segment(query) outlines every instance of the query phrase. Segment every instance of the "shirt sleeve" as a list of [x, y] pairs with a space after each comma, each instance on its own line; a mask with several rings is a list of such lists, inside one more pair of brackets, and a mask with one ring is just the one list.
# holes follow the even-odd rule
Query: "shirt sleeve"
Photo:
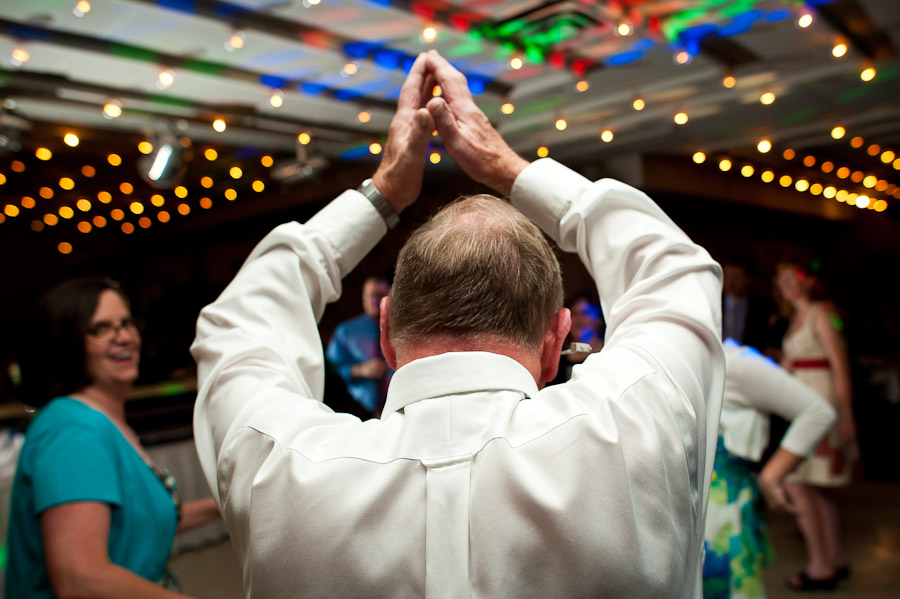
[[791, 423], [779, 445], [798, 456], [809, 456], [835, 422], [836, 414], [834, 410], [823, 397], [810, 387], [778, 366], [746, 350], [736, 354], [728, 353], [727, 377], [740, 392], [734, 400], [761, 412], [777, 414]]
[[48, 436], [34, 457], [33, 484], [36, 513], [40, 514], [50, 508], [63, 504], [82, 501], [94, 501], [121, 506], [122, 498], [119, 473], [114, 454], [109, 445], [97, 432], [78, 424], [69, 424]]
[[198, 365], [198, 395], [195, 406], [194, 423], [195, 441], [202, 469], [221, 509], [223, 490], [228, 488], [236, 457], [221, 455], [229, 440], [249, 418], [282, 401], [305, 401], [301, 408], [308, 415], [311, 426], [334, 414], [321, 403], [324, 379], [324, 359], [317, 323], [327, 304], [340, 297], [342, 279], [386, 234], [386, 224], [370, 202], [360, 193], [349, 189], [304, 224], [290, 223], [277, 227], [258, 244], [233, 280], [216, 301], [200, 311], [192, 353]]
[[516, 178], [511, 201], [538, 224], [564, 251], [576, 252], [597, 285], [607, 323], [606, 341], [602, 352], [588, 357], [582, 368], [597, 368], [612, 352], [641, 362], [666, 375], [674, 386], [673, 400], [678, 406], [675, 412], [695, 491], [700, 498], [708, 496], [723, 391], [724, 361], [721, 339], [721, 269], [703, 248], [692, 242], [645, 193], [610, 178], [592, 182], [549, 158], [533, 162]]

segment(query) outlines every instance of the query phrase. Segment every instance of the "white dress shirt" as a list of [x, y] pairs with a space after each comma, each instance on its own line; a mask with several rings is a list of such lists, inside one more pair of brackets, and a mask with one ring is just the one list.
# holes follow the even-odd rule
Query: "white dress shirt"
[[836, 413], [826, 400], [813, 389], [752, 348], [742, 346], [727, 338], [724, 345], [726, 368], [726, 377], [720, 427], [726, 449], [733, 455], [752, 461], [760, 461], [769, 439], [769, 414], [776, 414], [791, 422], [779, 445], [799, 456], [809, 456], [835, 422]]
[[246, 595], [255, 599], [297, 597], [661, 597], [700, 597], [704, 519], [721, 403], [724, 368], [720, 339], [721, 275], [718, 265], [641, 192], [614, 180], [590, 181], [548, 158], [529, 165], [515, 181], [511, 201], [567, 251], [576, 251], [602, 290], [608, 323], [606, 347], [575, 368], [571, 382], [539, 390], [526, 368], [507, 356], [481, 352], [447, 353], [410, 362], [394, 374], [381, 420], [362, 421], [322, 405], [323, 357], [316, 324], [327, 303], [339, 298], [342, 279], [386, 232], [383, 220], [361, 193], [346, 191], [306, 223], [279, 226], [256, 247], [232, 283], [215, 302], [201, 311], [193, 353], [198, 363], [199, 390], [195, 413], [195, 437], [202, 466], [224, 516], [241, 565]]

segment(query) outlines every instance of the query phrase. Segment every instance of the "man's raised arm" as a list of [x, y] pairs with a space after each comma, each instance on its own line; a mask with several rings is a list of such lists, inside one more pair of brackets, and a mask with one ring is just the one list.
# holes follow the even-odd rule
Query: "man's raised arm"
[[[604, 350], [587, 358], [580, 372], [589, 377], [599, 366], [660, 372], [672, 382], [673, 437], [681, 441], [688, 464], [698, 532], [702, 533], [702, 520], [712, 467], [723, 388], [724, 366], [720, 334], [721, 269], [705, 250], [691, 241], [645, 193], [610, 178], [593, 182], [548, 158], [529, 164], [513, 152], [475, 104], [466, 86], [465, 77], [434, 51], [428, 52], [428, 66], [444, 93], [426, 103], [450, 155], [473, 178], [496, 189], [539, 225], [565, 251], [576, 252], [596, 281], [608, 325]], [[604, 398], [588, 400], [591, 409], [598, 409]]]
[[[370, 251], [387, 231], [385, 215], [362, 192], [347, 190], [304, 224], [288, 223], [277, 227], [257, 245], [235, 278], [216, 301], [200, 312], [196, 338], [191, 350], [198, 365], [198, 392], [194, 417], [195, 441], [203, 470], [220, 508], [227, 502], [227, 491], [235, 481], [239, 448], [237, 431], [253, 416], [287, 402], [302, 402], [310, 426], [336, 416], [321, 404], [324, 372], [322, 350], [317, 325], [326, 305], [341, 296], [341, 280]], [[401, 91], [382, 160], [373, 178], [374, 186], [395, 213], [413, 203], [419, 195], [426, 150], [435, 124], [424, 106], [434, 84], [427, 72], [424, 54], [415, 61]]]

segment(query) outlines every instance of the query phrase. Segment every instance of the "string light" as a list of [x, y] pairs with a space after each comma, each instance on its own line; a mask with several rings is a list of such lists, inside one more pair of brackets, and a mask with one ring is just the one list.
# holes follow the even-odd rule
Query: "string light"
[[95, 176], [96, 172], [95, 168], [90, 165], [85, 165], [81, 168], [81, 172], [86, 178], [91, 178]]
[[809, 188], [809, 182], [804, 179], [798, 179], [795, 184], [795, 189], [800, 192], [806, 192]]
[[538, 157], [543, 158], [548, 156], [549, 154], [549, 149], [545, 146], [541, 146], [537, 148], [536, 153]]
[[181, 215], [185, 216], [189, 214], [190, 212], [190, 207], [187, 203], [182, 203], [178, 205], [177, 210]]
[[340, 75], [345, 78], [352, 76], [358, 73], [358, 65], [354, 62], [348, 62], [341, 68]]
[[174, 71], [170, 68], [163, 68], [158, 74], [156, 85], [159, 89], [166, 89], [170, 88], [173, 84], [175, 79], [175, 75]]
[[791, 177], [788, 175], [782, 175], [779, 179], [779, 184], [783, 187], [789, 187], [793, 181]]
[[736, 83], [736, 78], [731, 75], [726, 75], [722, 81], [722, 85], [726, 88], [731, 88], [735, 87]]
[[812, 24], [813, 20], [813, 16], [811, 12], [805, 11], [798, 17], [797, 25], [801, 28], [808, 28]]
[[705, 153], [701, 151], [698, 151], [693, 154], [692, 159], [695, 163], [699, 164], [703, 163], [706, 159], [706, 157]]
[[377, 142], [374, 142], [369, 145], [369, 152], [374, 155], [378, 155], [382, 152], [382, 148], [381, 144]]
[[867, 148], [867, 152], [869, 156], [873, 156], [873, 157], [879, 154], [881, 150], [881, 147], [877, 144], [872, 144]]
[[357, 121], [364, 124], [370, 122], [371, 118], [371, 114], [367, 111], [363, 110], [358, 113], [357, 117]]
[[252, 189], [256, 192], [258, 193], [262, 192], [265, 188], [265, 184], [260, 180], [254, 180], [251, 185]]
[[805, 166], [810, 168], [814, 166], [816, 162], [816, 158], [815, 157], [811, 155], [807, 155], [803, 160], [804, 167]]
[[28, 196], [24, 196], [21, 201], [22, 207], [28, 209], [32, 209], [36, 206], [36, 202], [33, 197]]
[[79, 0], [73, 10], [73, 13], [75, 16], [80, 18], [86, 15], [91, 9], [91, 3], [87, 0]]
[[438, 152], [432, 152], [429, 157], [430, 162], [433, 164], [438, 164], [441, 160], [441, 154]]
[[147, 155], [153, 152], [153, 144], [148, 141], [141, 141], [138, 145], [138, 151], [143, 154]]
[[437, 36], [437, 32], [436, 28], [432, 26], [428, 26], [423, 30], [422, 35], [422, 40], [428, 43], [434, 42]]
[[204, 157], [209, 161], [214, 161], [217, 159], [218, 155], [217, 151], [213, 148], [209, 148], [204, 151]]
[[860, 74], [861, 81], [868, 82], [874, 79], [877, 73], [873, 67], [866, 67]]
[[214, 183], [213, 179], [209, 176], [205, 176], [201, 178], [200, 182], [201, 186], [208, 189], [212, 187]]
[[856, 136], [850, 140], [850, 146], [856, 149], [861, 148], [864, 144], [864, 140], [861, 136]]
[[216, 118], [212, 124], [214, 130], [220, 133], [225, 131], [227, 126], [223, 118]]
[[275, 108], [280, 108], [283, 104], [283, 99], [284, 95], [282, 90], [278, 89], [273, 89], [269, 97], [267, 102], [270, 107]]
[[674, 62], [679, 65], [684, 65], [690, 63], [692, 59], [691, 55], [687, 52], [683, 50], [677, 52], [674, 56]]
[[567, 121], [564, 119], [560, 118], [556, 120], [555, 125], [556, 129], [562, 131], [566, 129], [567, 127]]
[[613, 132], [609, 129], [605, 129], [601, 132], [600, 137], [602, 141], [607, 143], [611, 142], [614, 138]]
[[875, 187], [878, 182], [878, 178], [872, 175], [868, 175], [863, 179], [862, 183], [865, 187], [870, 189]]
[[157, 217], [158, 221], [162, 223], [166, 223], [170, 221], [171, 216], [170, 216], [169, 212], [165, 211], [160, 211], [157, 215]]
[[244, 47], [245, 39], [245, 34], [242, 30], [238, 30], [233, 33], [225, 43], [225, 49], [230, 52], [236, 50], [238, 50]]
[[501, 113], [506, 114], [511, 114], [514, 112], [515, 108], [513, 104], [508, 102], [503, 104], [502, 104], [500, 108]]
[[62, 254], [67, 255], [72, 253], [73, 249], [72, 245], [68, 242], [60, 242], [57, 247], [58, 251]]
[[121, 231], [124, 233], [129, 235], [133, 233], [135, 229], [133, 224], [132, 224], [128, 222], [124, 222], [121, 226]]
[[85, 221], [80, 221], [77, 225], [77, 229], [81, 232], [87, 234], [92, 230], [92, 226], [89, 222]]
[[887, 164], [893, 162], [895, 159], [895, 153], [890, 150], [885, 150], [880, 157], [881, 162]]
[[588, 90], [590, 86], [588, 80], [579, 80], [575, 85], [575, 90], [578, 92], [584, 92]]
[[35, 150], [35, 155], [39, 160], [46, 161], [50, 160], [52, 157], [52, 152], [48, 148], [40, 147]]
[[311, 137], [309, 133], [303, 132], [298, 135], [298, 142], [302, 145], [306, 145], [310, 143], [311, 139]]
[[30, 58], [29, 52], [23, 48], [19, 47], [14, 48], [11, 54], [11, 63], [15, 66], [20, 66], [27, 62]]
[[517, 70], [521, 69], [524, 65], [523, 60], [519, 57], [514, 57], [510, 59], [509, 66], [513, 70]]
[[732, 163], [730, 159], [724, 158], [719, 161], [718, 167], [719, 165], [720, 170], [725, 171], [729, 171], [732, 167]]
[[795, 156], [795, 152], [792, 148], [788, 148], [783, 151], [783, 155], [784, 159], [788, 160], [792, 160]]
[[831, 131], [831, 136], [835, 139], [841, 139], [846, 133], [846, 129], [842, 126], [835, 126]]
[[210, 209], [212, 206], [212, 200], [208, 197], [204, 197], [200, 199], [199, 204], [202, 208], [206, 209]]
[[138, 201], [133, 201], [129, 206], [129, 210], [136, 215], [141, 215], [144, 211], [144, 207], [142, 203]]
[[674, 122], [678, 125], [685, 125], [688, 121], [688, 115], [684, 112], [677, 112], [673, 118]]
[[110, 211], [110, 217], [114, 220], [118, 221], [122, 221], [125, 215], [123, 210], [119, 209], [120, 208], [116, 208]]
[[626, 37], [631, 35], [634, 31], [633, 27], [630, 23], [622, 22], [616, 28], [616, 34], [622, 37]]
[[59, 180], [58, 184], [61, 189], [68, 190], [72, 190], [74, 187], [74, 180], [68, 177], [64, 177]]
[[224, 195], [226, 199], [230, 201], [234, 201], [237, 197], [237, 193], [234, 189], [230, 188], [229, 188], [225, 190]]
[[102, 203], [107, 204], [111, 202], [112, 198], [111, 194], [106, 191], [100, 191], [97, 195], [98, 200]]
[[750, 177], [754, 174], [755, 170], [753, 166], [748, 164], [749, 165], [744, 165], [741, 170], [741, 174], [745, 177]]
[[763, 139], [758, 142], [757, 146], [757, 150], [761, 153], [768, 153], [772, 148], [772, 144], [770, 140], [766, 139]]
[[843, 166], [839, 168], [838, 168], [836, 172], [836, 176], [841, 179], [845, 179], [850, 176], [850, 170], [847, 166]]
[[846, 44], [842, 42], [836, 44], [832, 49], [832, 55], [836, 58], [840, 58], [847, 54], [848, 48]]
[[133, 185], [127, 182], [122, 182], [119, 187], [119, 188], [122, 194], [129, 195], [134, 191]]
[[229, 175], [234, 179], [240, 179], [243, 173], [241, 168], [237, 166], [232, 166], [229, 170]]
[[156, 207], [161, 207], [165, 204], [165, 200], [162, 195], [158, 194], [153, 194], [150, 199], [152, 205]]
[[104, 118], [111, 119], [119, 118], [122, 114], [122, 106], [120, 101], [116, 100], [112, 100], [103, 106], [102, 113]]
[[140, 227], [146, 229], [150, 227], [152, 223], [151, 219], [149, 217], [145, 216], [139, 219], [138, 223]]
[[771, 105], [775, 101], [776, 97], [773, 92], [764, 92], [760, 97], [760, 102], [764, 105]]
[[183, 199], [187, 197], [188, 191], [186, 187], [179, 185], [173, 191], [177, 198]]
[[18, 160], [13, 160], [10, 165], [10, 169], [15, 172], [20, 173], [25, 171], [25, 164]]
[[112, 166], [118, 166], [122, 164], [122, 158], [118, 154], [112, 153], [107, 156], [108, 163]]
[[644, 109], [645, 105], [645, 101], [641, 98], [637, 98], [633, 101], [632, 106], [635, 111], [640, 111]]
[[58, 217], [54, 214], [50, 213], [44, 214], [43, 221], [47, 226], [55, 226], [59, 221]]
[[273, 165], [274, 161], [272, 157], [267, 155], [265, 155], [261, 157], [260, 161], [261, 165], [267, 168], [271, 167]]

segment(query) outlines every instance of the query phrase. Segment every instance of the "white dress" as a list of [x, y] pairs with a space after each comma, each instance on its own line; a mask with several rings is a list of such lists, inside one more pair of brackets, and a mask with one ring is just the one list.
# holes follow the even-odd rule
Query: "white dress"
[[[814, 323], [819, 314], [825, 307], [820, 304], [813, 304], [808, 311], [805, 318], [796, 329], [785, 336], [783, 343], [786, 363], [796, 377], [814, 389], [837, 409], [831, 370], [824, 347], [814, 329]], [[841, 447], [837, 427], [833, 426], [813, 454], [799, 466], [791, 476], [791, 480], [816, 486], [829, 487], [843, 486], [850, 483], [853, 463], [857, 453], [855, 445], [848, 447]]]

